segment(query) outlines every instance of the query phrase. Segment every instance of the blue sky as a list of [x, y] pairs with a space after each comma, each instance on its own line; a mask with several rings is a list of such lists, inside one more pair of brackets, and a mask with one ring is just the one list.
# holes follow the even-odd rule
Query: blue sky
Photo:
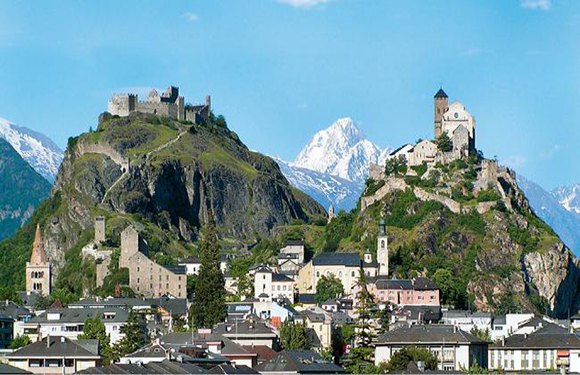
[[351, 116], [370, 139], [381, 146], [394, 146], [432, 136], [432, 97], [441, 83], [452, 100], [461, 100], [477, 120], [477, 147], [547, 188], [580, 181], [580, 2], [572, 0], [424, 1], [307, 0], [193, 1], [146, 1], [50, 2], [0, 1], [0, 116], [45, 133], [64, 148], [67, 138], [94, 127], [112, 92], [178, 85], [189, 102], [201, 102], [206, 92], [211, 94], [215, 112], [225, 115], [230, 126], [250, 148], [292, 160], [313, 134], [340, 117]]

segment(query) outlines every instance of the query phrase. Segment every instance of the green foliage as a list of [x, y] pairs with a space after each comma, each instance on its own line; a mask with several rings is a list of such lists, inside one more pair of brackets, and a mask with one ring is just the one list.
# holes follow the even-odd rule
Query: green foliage
[[226, 293], [224, 277], [220, 268], [220, 246], [218, 240], [214, 220], [210, 219], [203, 238], [200, 248], [200, 257], [201, 265], [199, 275], [195, 285], [193, 300], [190, 311], [193, 326], [199, 328], [212, 328], [216, 324], [224, 321], [227, 316], [227, 310], [225, 302]]
[[32, 342], [29, 336], [27, 335], [18, 335], [12, 340], [8, 346], [8, 349], [18, 349], [25, 346], [30, 345]]
[[497, 201], [501, 199], [499, 195], [494, 189], [490, 188], [491, 189], [482, 190], [478, 193], [477, 200], [479, 202]]
[[308, 336], [307, 329], [304, 324], [296, 323], [290, 320], [286, 320], [282, 325], [280, 329], [280, 338], [282, 346], [287, 350], [308, 350], [312, 347]]
[[376, 320], [378, 327], [378, 334], [382, 334], [388, 331], [389, 329], [391, 315], [390, 310], [386, 307], [378, 310], [375, 315]]
[[497, 314], [501, 314], [514, 313], [518, 312], [521, 310], [519, 302], [517, 300], [515, 293], [511, 289], [506, 293], [504, 293], [500, 298], [500, 303], [496, 306], [495, 311]]
[[408, 167], [407, 166], [407, 162], [404, 156], [398, 155], [400, 156], [387, 159], [385, 163], [385, 176], [391, 176], [404, 175], [407, 171]]
[[326, 227], [325, 233], [326, 241], [326, 251], [334, 251], [337, 249], [340, 242], [343, 238], [349, 237], [352, 231], [353, 224], [356, 217], [356, 212], [357, 211], [353, 210], [347, 214], [345, 211], [341, 210], [338, 214]]
[[469, 333], [481, 339], [490, 343], [493, 342], [493, 341], [490, 334], [489, 329], [481, 330], [474, 326]]
[[188, 299], [192, 299], [194, 295], [195, 291], [195, 287], [197, 279], [197, 275], [187, 275], [186, 282], [186, 287], [187, 297]]
[[354, 347], [350, 349], [350, 354], [346, 363], [346, 371], [357, 374], [374, 372], [375, 370], [373, 359], [374, 357], [374, 349], [371, 344], [375, 336], [371, 324], [376, 306], [373, 295], [367, 290], [367, 279], [361, 267], [356, 284], [358, 291], [356, 296], [357, 304], [356, 312], [358, 317], [355, 325], [354, 340]]
[[406, 346], [392, 355], [388, 363], [383, 368], [390, 372], [406, 371], [409, 362], [416, 362], [421, 361], [425, 363], [425, 370], [437, 370], [438, 360], [436, 356], [428, 350], [424, 348], [418, 348], [414, 346]]
[[104, 357], [105, 364], [109, 364], [113, 358], [114, 354], [112, 348], [110, 344], [110, 336], [106, 332], [105, 326], [98, 316], [93, 317], [95, 318], [87, 318], [84, 325], [83, 332], [78, 338], [81, 339], [94, 339], [99, 340], [100, 351], [99, 354]]
[[74, 302], [78, 301], [79, 297], [73, 293], [68, 289], [61, 289], [63, 288], [53, 290], [50, 295], [46, 296], [42, 295], [39, 295], [35, 303], [34, 308], [36, 310], [45, 310], [49, 308], [54, 302], [59, 301], [64, 305]]
[[385, 181], [384, 180], [378, 181], [373, 180], [375, 179], [369, 178], [365, 181], [365, 189], [363, 193], [363, 196], [370, 196], [374, 195], [377, 191], [385, 185]]
[[528, 229], [523, 229], [518, 227], [511, 223], [510, 223], [508, 227], [508, 232], [512, 240], [518, 244], [523, 247], [523, 254], [535, 251], [538, 245], [539, 241], [537, 237], [533, 236]]
[[91, 230], [86, 230], [82, 232], [76, 244], [65, 252], [65, 262], [63, 267], [58, 276], [57, 285], [58, 289], [66, 290], [75, 295], [77, 299], [83, 296], [85, 289], [94, 285], [96, 277], [96, 271], [94, 262], [88, 259], [83, 259], [82, 252], [82, 248], [88, 244], [94, 237], [94, 232]]
[[333, 275], [331, 276], [327, 276], [323, 275], [318, 281], [316, 287], [315, 302], [319, 304], [323, 303], [330, 299], [334, 299], [342, 297], [344, 295], [344, 291], [342, 281]]
[[448, 304], [459, 308], [465, 306], [466, 293], [462, 290], [461, 281], [453, 272], [448, 269], [441, 268], [436, 271], [432, 277], [433, 281], [438, 285], [440, 291], [442, 304]]
[[474, 210], [467, 213], [458, 215], [457, 220], [457, 224], [477, 234], [485, 235], [485, 231], [486, 225], [484, 220], [481, 214]]
[[[440, 202], [432, 201], [420, 202], [411, 189], [408, 189], [403, 192], [399, 192], [393, 197], [394, 201], [392, 207], [390, 207], [391, 213], [385, 217], [388, 226], [398, 227], [404, 229], [412, 229], [428, 215], [433, 212], [445, 210], [444, 206]], [[416, 205], [415, 213], [409, 214], [412, 205]]]
[[139, 319], [138, 315], [132, 310], [130, 310], [127, 321], [121, 328], [120, 331], [124, 336], [113, 348], [113, 353], [110, 357], [115, 360], [127, 354], [132, 353], [146, 344], [146, 337], [144, 328]]
[[426, 172], [428, 168], [427, 164], [424, 162], [420, 165], [416, 166], [412, 166], [411, 169], [413, 169], [416, 173], [418, 177], [422, 177]]
[[448, 132], [442, 132], [442, 133], [435, 141], [436, 144], [439, 150], [443, 152], [449, 152], [453, 150], [453, 145], [447, 133]]

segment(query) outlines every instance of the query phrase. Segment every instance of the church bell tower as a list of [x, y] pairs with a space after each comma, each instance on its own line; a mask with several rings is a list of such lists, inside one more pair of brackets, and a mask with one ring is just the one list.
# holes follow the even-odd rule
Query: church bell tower
[[379, 221], [379, 231], [377, 241], [377, 260], [379, 264], [379, 276], [388, 276], [389, 272], [389, 259], [388, 242], [388, 238], [386, 228], [386, 222], [384, 218]]
[[434, 97], [434, 116], [435, 134], [435, 138], [437, 138], [441, 135], [443, 114], [447, 111], [448, 107], [448, 97], [441, 87]]

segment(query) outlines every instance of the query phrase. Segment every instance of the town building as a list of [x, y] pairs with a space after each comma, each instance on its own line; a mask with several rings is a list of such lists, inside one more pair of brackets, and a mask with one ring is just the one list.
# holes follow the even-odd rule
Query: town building
[[433, 353], [438, 359], [438, 369], [444, 371], [460, 371], [477, 365], [487, 369], [488, 343], [481, 339], [450, 325], [414, 325], [389, 331], [379, 337], [375, 347], [375, 364], [378, 365], [382, 362], [388, 362], [394, 353], [406, 346], [413, 346], [426, 349]]
[[128, 311], [118, 308], [85, 308], [81, 309], [61, 308], [55, 308], [46, 311], [23, 324], [24, 334], [28, 335], [33, 342], [48, 336], [49, 335], [57, 335], [68, 339], [75, 340], [83, 333], [84, 326], [87, 319], [98, 317], [104, 325], [106, 333], [110, 336], [110, 340], [111, 344], [115, 344], [125, 335], [121, 333], [121, 327], [124, 326], [128, 318]]
[[102, 367], [93, 367], [79, 372], [79, 374], [88, 375], [113, 374], [173, 374], [177, 375], [190, 374], [203, 374], [208, 373], [204, 368], [192, 363], [186, 363], [164, 359], [159, 362], [142, 363], [138, 362], [133, 364], [125, 364], [117, 363]]
[[341, 367], [329, 361], [324, 360], [318, 353], [310, 350], [284, 350], [272, 359], [257, 366], [256, 369], [260, 374], [268, 375], [289, 374], [342, 374], [346, 371]]
[[194, 123], [207, 123], [211, 115], [211, 98], [209, 95], [205, 97], [205, 103], [196, 105], [185, 104], [185, 97], [179, 95], [179, 89], [174, 86], [170, 86], [161, 95], [154, 88], [150, 91], [145, 101], [139, 101], [137, 94], [114, 94], [108, 104], [108, 112], [113, 115], [122, 116], [129, 116], [132, 112], [137, 112], [150, 114], [167, 116], [174, 119], [186, 121], [190, 121]]
[[[35, 374], [75, 374], [82, 370], [101, 365], [101, 358], [98, 353], [98, 346], [90, 345], [84, 345], [79, 341], [75, 342], [68, 338], [61, 336], [47, 336], [41, 340], [19, 349], [7, 356], [10, 365], [29, 371]], [[96, 349], [97, 351], [90, 351]]]
[[298, 279], [298, 287], [300, 293], [315, 293], [317, 284], [322, 276], [333, 276], [342, 281], [345, 294], [350, 295], [353, 288], [356, 283], [359, 276], [359, 271], [362, 266], [367, 277], [376, 277], [379, 271], [379, 264], [373, 260], [370, 253], [365, 254], [362, 260], [359, 253], [352, 252], [350, 253], [329, 252], [320, 254], [314, 258], [302, 268], [300, 269]]
[[255, 298], [266, 298], [269, 302], [273, 299], [286, 299], [293, 303], [294, 303], [294, 295], [296, 282], [292, 279], [283, 274], [273, 272], [268, 266], [260, 266], [256, 271], [254, 277], [254, 290]]
[[31, 257], [29, 262], [26, 263], [26, 292], [29, 293], [41, 294], [47, 297], [51, 292], [51, 274], [52, 268], [51, 264], [48, 260], [41, 236], [40, 226], [37, 224]]
[[0, 313], [0, 349], [6, 349], [11, 342], [15, 336], [14, 335], [14, 319], [11, 317]]
[[13, 327], [13, 338], [23, 335], [23, 330], [22, 325], [30, 320], [34, 315], [30, 310], [11, 301], [7, 300], [0, 303], [0, 315], [4, 315], [12, 318], [14, 322]]
[[235, 320], [218, 324], [213, 331], [213, 333], [220, 335], [231, 340], [237, 344], [242, 346], [263, 345], [275, 350], [279, 348], [278, 336], [273, 329], [267, 326], [266, 324], [255, 317], [250, 316], [241, 321]]
[[545, 332], [540, 331], [530, 334], [518, 334], [507, 337], [490, 346], [489, 351], [489, 369], [496, 369], [502, 372], [507, 371], [524, 371], [533, 372], [566, 370], [562, 373], [580, 373], [580, 336], [565, 331], [552, 334], [550, 330]]
[[330, 348], [332, 344], [332, 331], [333, 333], [332, 315], [323, 311], [304, 310], [300, 312], [298, 316], [294, 318], [296, 322], [304, 324], [307, 329], [307, 333], [310, 341], [313, 347], [324, 348]]
[[434, 324], [439, 323], [441, 319], [441, 310], [440, 306], [423, 306], [405, 305], [407, 306], [395, 307], [391, 313], [391, 322], [389, 326], [390, 329], [394, 329], [413, 325]]
[[186, 258], [178, 262], [179, 267], [180, 266], [184, 266], [186, 269], [186, 275], [198, 275], [201, 267], [201, 262], [199, 258], [195, 255], [191, 255]]
[[147, 254], [148, 250], [146, 245], [135, 228], [129, 225], [121, 234], [121, 251], [119, 261], [119, 268], [126, 267], [129, 269], [129, 286], [135, 293], [148, 297], [160, 297], [164, 295], [169, 295], [179, 298], [184, 298], [187, 296], [186, 289], [186, 267], [182, 266], [164, 266], [157, 263], [148, 258]]
[[287, 240], [285, 246], [280, 249], [280, 254], [292, 254], [296, 255], [297, 263], [302, 265], [305, 261], [305, 243], [301, 240]]
[[378, 302], [399, 306], [419, 306], [423, 305], [430, 306], [440, 306], [440, 301], [439, 288], [432, 280], [420, 277], [411, 280], [407, 279], [391, 279], [378, 277], [372, 280], [367, 287], [370, 292], [374, 294]]

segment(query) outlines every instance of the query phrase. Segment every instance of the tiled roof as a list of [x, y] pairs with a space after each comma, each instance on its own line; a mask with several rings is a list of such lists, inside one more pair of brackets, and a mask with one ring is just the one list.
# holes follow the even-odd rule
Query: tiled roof
[[186, 258], [181, 260], [179, 263], [182, 264], [200, 264], [201, 262], [199, 258], [195, 255], [191, 255]]
[[272, 276], [272, 281], [281, 282], [292, 282], [295, 281], [284, 274], [277, 273], [273, 273]]
[[450, 325], [412, 325], [414, 326], [400, 328], [386, 333], [379, 337], [377, 345], [384, 344], [405, 344], [448, 343], [448, 344], [461, 343], [484, 344], [486, 342], [471, 334]]
[[258, 365], [256, 368], [260, 373], [281, 372], [285, 372], [290, 373], [294, 372], [299, 373], [319, 373], [330, 374], [343, 373], [345, 372], [343, 368], [323, 359], [319, 354], [313, 351], [305, 350], [294, 350], [296, 351], [286, 350], [281, 352], [271, 360]]
[[304, 241], [300, 240], [287, 240], [286, 242], [286, 246], [302, 246], [304, 245]]
[[[358, 252], [345, 253], [331, 252], [326, 252], [328, 253], [323, 253], [317, 256], [311, 261], [314, 266], [322, 266], [341, 265], [349, 267], [360, 267], [361, 263], [361, 258]], [[374, 260], [369, 263], [362, 262], [363, 267], [378, 267], [378, 263]]]
[[251, 321], [247, 319], [236, 323], [221, 323], [216, 326], [214, 330], [215, 334], [220, 334], [225, 336], [248, 335], [268, 335], [273, 337], [277, 335], [267, 326], [263, 322], [257, 321]]
[[520, 348], [524, 349], [580, 349], [580, 338], [577, 334], [563, 333], [533, 333], [528, 335], [524, 335], [518, 334], [507, 337], [503, 342], [496, 343], [490, 346], [490, 348], [497, 349], [503, 348], [514, 349]]
[[[74, 309], [68, 308], [50, 309], [39, 315], [30, 319], [29, 323], [42, 323], [53, 322], [62, 324], [65, 323], [84, 323], [89, 318], [99, 317], [104, 322], [110, 322], [123, 323], [127, 321], [128, 317], [128, 311], [120, 308], [112, 308], [76, 308]], [[60, 315], [59, 319], [55, 320], [48, 320], [48, 314], [59, 313]], [[103, 318], [105, 313], [115, 313], [114, 317]]]
[[213, 374], [233, 374], [237, 375], [252, 374], [260, 374], [256, 370], [244, 365], [221, 364], [221, 365], [216, 366], [206, 373]]
[[441, 88], [440, 88], [435, 95], [434, 98], [446, 98], [448, 97], [444, 90]]
[[208, 372], [203, 368], [193, 364], [176, 362], [174, 361], [164, 360], [160, 362], [152, 362], [144, 364], [114, 364], [104, 367], [94, 367], [79, 372], [79, 374], [159, 374], [203, 374]]
[[94, 354], [88, 350], [66, 338], [61, 336], [50, 336], [20, 349], [6, 357], [10, 358], [55, 357], [82, 358], [91, 358], [96, 359], [100, 358], [99, 356]]
[[0, 313], [11, 317], [16, 320], [19, 316], [29, 316], [33, 315], [29, 310], [11, 301], [6, 301], [4, 302], [0, 302]]
[[9, 375], [14, 374], [31, 374], [33, 373], [19, 368], [2, 363], [0, 363], [0, 374], [5, 374]]
[[252, 353], [257, 354], [258, 358], [258, 360], [263, 361], [268, 361], [275, 357], [277, 354], [277, 352], [269, 347], [265, 345], [251, 345], [253, 346], [248, 345], [244, 345], [243, 348], [249, 352]]

